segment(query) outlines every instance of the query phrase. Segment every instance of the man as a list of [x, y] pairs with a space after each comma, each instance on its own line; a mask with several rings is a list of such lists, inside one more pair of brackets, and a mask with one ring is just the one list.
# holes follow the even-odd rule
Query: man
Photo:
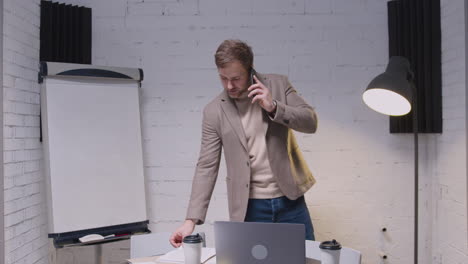
[[297, 93], [285, 76], [270, 74], [254, 74], [252, 49], [245, 43], [238, 40], [225, 40], [218, 48], [215, 55], [215, 60], [224, 91], [205, 107], [203, 113], [201, 148], [192, 186], [192, 191], [185, 222], [171, 235], [170, 242], [175, 247], [179, 247], [184, 237], [192, 233], [196, 224], [203, 224], [215, 183], [217, 178], [222, 148], [224, 149], [227, 171], [226, 178], [230, 221], [268, 222], [303, 223], [306, 228], [306, 239], [314, 240], [313, 227], [303, 194], [316, 182], [303, 158], [291, 129], [306, 133], [315, 133], [317, 126], [317, 118], [314, 110]]

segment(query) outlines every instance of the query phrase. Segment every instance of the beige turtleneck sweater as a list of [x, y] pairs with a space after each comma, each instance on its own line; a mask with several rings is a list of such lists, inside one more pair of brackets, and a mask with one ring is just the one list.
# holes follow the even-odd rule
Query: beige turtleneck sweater
[[262, 108], [256, 103], [252, 104], [250, 98], [244, 98], [235, 100], [244, 130], [246, 137], [251, 167], [251, 171], [250, 198], [257, 199], [269, 199], [279, 197], [283, 195], [274, 177], [270, 167], [267, 150], [265, 137], [268, 126], [267, 121], [263, 119]]

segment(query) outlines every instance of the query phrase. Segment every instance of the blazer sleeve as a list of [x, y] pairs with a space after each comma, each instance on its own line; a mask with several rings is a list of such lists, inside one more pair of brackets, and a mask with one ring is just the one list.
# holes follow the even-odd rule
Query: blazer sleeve
[[194, 219], [196, 224], [203, 224], [205, 220], [207, 211], [216, 181], [218, 173], [221, 155], [222, 143], [217, 131], [217, 111], [209, 110], [209, 106], [206, 106], [203, 112], [202, 133], [200, 152], [192, 184], [192, 188], [186, 219]]
[[302, 97], [298, 95], [296, 90], [292, 86], [287, 78], [288, 77], [284, 77], [282, 83], [285, 95], [285, 101], [281, 101], [277, 100], [277, 106], [276, 113], [272, 121], [279, 123], [292, 129], [300, 132], [307, 133], [315, 133], [317, 128], [318, 122], [317, 116], [315, 111]]

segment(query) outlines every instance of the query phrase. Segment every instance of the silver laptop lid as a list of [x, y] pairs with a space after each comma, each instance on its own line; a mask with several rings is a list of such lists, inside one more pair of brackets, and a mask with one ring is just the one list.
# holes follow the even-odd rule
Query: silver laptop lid
[[303, 224], [273, 223], [241, 222], [225, 222], [219, 221], [214, 223], [216, 255], [217, 264], [242, 264], [246, 263], [285, 264], [305, 264], [305, 228]]

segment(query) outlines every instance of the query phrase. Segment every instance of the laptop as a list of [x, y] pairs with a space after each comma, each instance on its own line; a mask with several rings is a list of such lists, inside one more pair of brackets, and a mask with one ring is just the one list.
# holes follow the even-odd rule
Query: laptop
[[267, 264], [305, 264], [305, 226], [301, 224], [277, 223], [239, 222], [230, 222], [218, 221], [214, 223], [215, 240], [216, 256], [217, 264], [246, 264], [250, 263]]

